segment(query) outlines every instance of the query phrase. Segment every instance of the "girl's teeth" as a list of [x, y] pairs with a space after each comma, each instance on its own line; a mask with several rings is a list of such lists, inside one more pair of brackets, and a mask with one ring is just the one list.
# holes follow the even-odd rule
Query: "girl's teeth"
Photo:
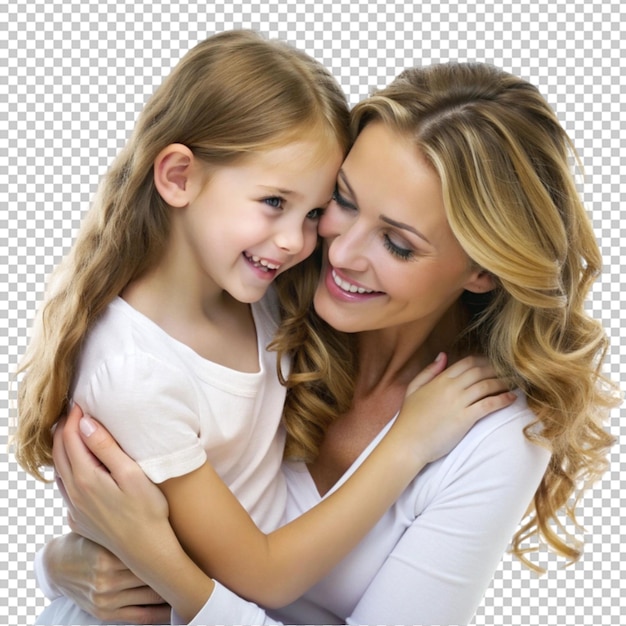
[[255, 255], [253, 255], [249, 257], [255, 264], [260, 265], [268, 269], [275, 270], [279, 269], [279, 265], [277, 265], [270, 263], [264, 259], [261, 258]]
[[332, 276], [334, 281], [336, 285], [346, 292], [363, 294], [364, 293], [373, 293], [373, 290], [366, 289], [362, 287], [358, 287], [340, 278], [333, 269]]

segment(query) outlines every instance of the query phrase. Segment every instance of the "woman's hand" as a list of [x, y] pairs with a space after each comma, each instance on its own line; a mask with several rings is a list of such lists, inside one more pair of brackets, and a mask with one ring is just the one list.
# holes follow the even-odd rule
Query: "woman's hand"
[[189, 621], [207, 601], [214, 589], [214, 583], [189, 557], [182, 548], [169, 523], [167, 501], [159, 488], [150, 481], [136, 463], [126, 455], [104, 427], [74, 407], [65, 420], [59, 422], [54, 434], [53, 455], [58, 483], [68, 506], [68, 522], [73, 531], [107, 549], [125, 563], [138, 579], [150, 587], [174, 609], [182, 619]]
[[441, 354], [435, 362], [421, 372], [409, 385], [404, 403], [396, 423], [412, 444], [419, 458], [430, 463], [449, 453], [476, 422], [489, 414], [512, 404], [517, 396], [509, 390], [505, 382], [498, 379], [493, 368], [485, 357], [469, 356], [444, 369], [447, 357]]
[[[134, 541], [141, 543], [148, 533], [169, 527], [167, 501], [157, 486], [150, 481], [136, 463], [124, 453], [101, 425], [96, 426], [89, 417], [83, 417], [80, 408], [74, 407], [66, 419], [58, 424], [54, 434], [53, 455], [58, 485], [68, 505], [68, 523], [73, 531], [103, 546], [118, 556], [124, 555], [128, 546]], [[89, 445], [97, 450], [98, 457], [94, 456], [81, 438], [81, 433], [87, 437], [93, 437]]]
[[116, 557], [104, 548], [77, 534], [71, 533], [51, 540], [45, 547], [42, 554], [42, 563], [48, 579], [63, 595], [71, 600], [81, 608], [100, 620], [142, 624], [170, 624], [170, 608], [159, 595], [139, 579]]

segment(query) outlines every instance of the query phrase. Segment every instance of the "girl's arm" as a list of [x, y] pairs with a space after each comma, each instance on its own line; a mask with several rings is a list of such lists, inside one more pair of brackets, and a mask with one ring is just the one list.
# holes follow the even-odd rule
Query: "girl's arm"
[[[203, 571], [246, 598], [269, 607], [283, 606], [294, 600], [319, 580], [355, 547], [425, 465], [449, 451], [476, 420], [484, 415], [483, 402], [491, 411], [511, 401], [502, 392], [504, 388], [484, 359], [468, 358], [454, 365], [411, 395], [406, 403], [413, 408], [404, 413], [359, 471], [341, 489], [295, 521], [267, 535], [260, 531], [243, 507], [207, 461], [197, 470], [159, 484], [168, 501], [170, 523], [184, 550]], [[446, 365], [443, 358], [422, 372], [418, 386]], [[115, 411], [111, 390], [105, 393], [108, 397], [108, 412]]]

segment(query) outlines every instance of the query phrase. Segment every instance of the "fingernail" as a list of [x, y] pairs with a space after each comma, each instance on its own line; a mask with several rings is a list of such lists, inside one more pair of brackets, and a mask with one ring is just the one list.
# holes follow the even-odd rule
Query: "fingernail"
[[441, 351], [436, 357], [434, 362], [436, 363], [440, 362], [444, 355], [443, 351], [442, 353]]
[[94, 423], [90, 418], [90, 417], [86, 415], [81, 418], [79, 422], [79, 426], [80, 430], [85, 437], [89, 437], [96, 431], [96, 427]]

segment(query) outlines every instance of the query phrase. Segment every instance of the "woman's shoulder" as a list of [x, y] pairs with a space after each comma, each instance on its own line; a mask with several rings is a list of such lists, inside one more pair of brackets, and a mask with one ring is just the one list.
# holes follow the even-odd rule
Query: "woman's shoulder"
[[519, 391], [516, 401], [508, 407], [488, 415], [477, 422], [456, 447], [445, 457], [428, 466], [415, 480], [410, 491], [410, 498], [414, 502], [416, 512], [422, 510], [435, 499], [452, 492], [457, 498], [470, 493], [489, 492], [493, 494], [505, 490], [517, 491], [527, 484], [536, 486], [544, 473], [551, 455], [549, 448], [539, 435], [540, 425], [536, 416], [530, 408], [524, 395]]
[[540, 424], [537, 417], [528, 405], [527, 399], [522, 392], [516, 391], [517, 399], [509, 406], [491, 413], [478, 421], [468, 432], [455, 448], [445, 457], [435, 463], [449, 470], [470, 463], [480, 463], [495, 457], [506, 459], [510, 465], [517, 459], [531, 462], [536, 458], [540, 458], [550, 454], [549, 450], [540, 437]]
[[473, 426], [455, 449], [459, 454], [477, 447], [479, 443], [491, 439], [495, 441], [505, 441], [512, 444], [522, 444], [528, 440], [525, 432], [528, 428], [531, 433], [539, 434], [539, 425], [537, 416], [529, 407], [526, 396], [520, 391], [516, 390], [516, 400], [510, 405], [485, 416]]

